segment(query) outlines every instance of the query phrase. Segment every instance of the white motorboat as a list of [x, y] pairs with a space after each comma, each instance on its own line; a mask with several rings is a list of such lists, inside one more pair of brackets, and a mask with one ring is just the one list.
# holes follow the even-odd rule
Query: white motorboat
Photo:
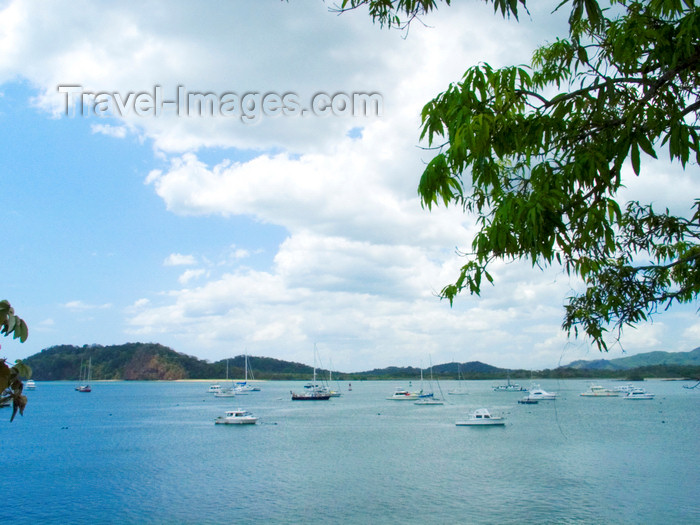
[[591, 384], [588, 391], [581, 393], [580, 396], [589, 397], [617, 397], [621, 395], [621, 391], [611, 390], [606, 388], [600, 385]]
[[505, 425], [505, 419], [501, 416], [497, 416], [491, 415], [487, 408], [480, 408], [471, 413], [468, 419], [455, 421], [457, 426], [501, 426]]
[[527, 398], [531, 400], [555, 400], [558, 394], [553, 392], [548, 392], [543, 389], [538, 385], [534, 385], [530, 389]]
[[621, 385], [614, 387], [614, 391], [626, 394], [638, 388], [638, 387], [635, 386], [631, 384], [627, 384], [625, 385]]
[[225, 416], [220, 416], [215, 420], [215, 424], [222, 424], [233, 425], [237, 424], [241, 425], [248, 424], [256, 424], [258, 418], [254, 416], [249, 412], [244, 410], [239, 409], [226, 411]]
[[222, 389], [221, 385], [217, 383], [215, 384], [211, 384], [208, 389], [208, 392], [211, 393], [216, 393], [221, 391]]
[[655, 395], [647, 392], [644, 389], [638, 388], [629, 392], [623, 399], [636, 400], [649, 400], [654, 399]]
[[397, 388], [391, 396], [386, 398], [389, 400], [415, 400], [420, 399], [423, 391], [415, 391], [411, 392], [402, 388]]
[[36, 384], [34, 380], [30, 379], [26, 381], [24, 388], [27, 390], [35, 390], [36, 386]]

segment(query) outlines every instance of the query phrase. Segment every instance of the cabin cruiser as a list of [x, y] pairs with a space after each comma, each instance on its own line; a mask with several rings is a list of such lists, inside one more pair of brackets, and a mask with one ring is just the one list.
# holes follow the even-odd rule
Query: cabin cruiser
[[533, 400], [553, 400], [557, 398], [557, 393], [552, 392], [548, 392], [544, 390], [538, 385], [534, 385], [530, 389], [527, 398]]
[[611, 390], [606, 388], [600, 385], [591, 384], [588, 391], [582, 393], [579, 395], [586, 397], [617, 397], [621, 395], [621, 391]]
[[220, 416], [215, 420], [215, 424], [225, 424], [229, 425], [234, 424], [254, 424], [257, 422], [258, 418], [254, 416], [249, 412], [244, 410], [239, 409], [237, 410], [232, 410], [226, 411], [224, 416]]
[[646, 392], [644, 389], [638, 388], [629, 392], [623, 399], [636, 400], [649, 400], [654, 399], [654, 394]]
[[456, 421], [456, 426], [501, 426], [505, 425], [505, 421], [503, 417], [491, 415], [487, 408], [481, 408], [476, 410], [465, 420], [460, 420]]
[[386, 399], [391, 400], [414, 400], [418, 399], [422, 397], [422, 391], [416, 391], [412, 392], [401, 388], [397, 388], [391, 396]]

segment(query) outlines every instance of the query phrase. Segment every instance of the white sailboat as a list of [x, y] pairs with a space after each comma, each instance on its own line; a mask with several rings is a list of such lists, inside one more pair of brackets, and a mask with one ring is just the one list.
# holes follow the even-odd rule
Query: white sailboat
[[88, 363], [84, 368], [82, 360], [79, 375], [79, 382], [75, 389], [77, 391], [86, 393], [91, 392], [91, 359], [90, 357]]
[[[230, 387], [224, 388], [219, 387], [218, 391], [215, 392], [213, 396], [221, 398], [223, 397], [227, 398], [236, 396], [236, 392], [235, 385], [232, 383]], [[228, 382], [229, 376], [229, 361], [227, 358], [226, 365], [226, 379]]]
[[327, 388], [320, 386], [316, 383], [316, 345], [314, 345], [314, 356], [313, 379], [312, 383], [305, 385], [305, 391], [300, 393], [291, 392], [292, 400], [329, 400], [331, 396], [330, 392]]
[[[430, 359], [430, 379], [429, 384], [430, 392], [421, 395], [418, 400], [413, 403], [419, 405], [428, 406], [443, 405], [444, 403], [441, 397], [435, 397], [433, 389], [433, 375], [432, 362]], [[442, 394], [440, 387], [438, 381], [438, 388]], [[421, 370], [421, 382], [422, 380], [422, 368]]]
[[249, 369], [249, 362], [247, 352], [244, 356], [244, 367], [245, 369], [244, 374], [245, 378], [244, 381], [238, 382], [236, 386], [236, 392], [239, 394], [246, 394], [249, 392], [260, 391], [260, 387], [249, 385], [248, 381], [249, 372], [252, 380], [253, 379], [252, 370]]
[[463, 387], [463, 382], [461, 372], [461, 367], [460, 363], [457, 363], [458, 383], [458, 388], [454, 389], [448, 390], [448, 395], [468, 395], [469, 392]]

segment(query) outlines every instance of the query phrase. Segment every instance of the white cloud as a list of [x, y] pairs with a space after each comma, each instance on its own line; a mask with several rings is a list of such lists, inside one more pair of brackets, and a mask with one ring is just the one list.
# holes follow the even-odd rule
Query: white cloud
[[191, 281], [199, 278], [206, 275], [206, 271], [202, 269], [191, 269], [183, 272], [178, 279], [178, 282], [183, 285], [187, 285]]
[[177, 253], [173, 253], [168, 256], [165, 260], [163, 264], [166, 266], [189, 266], [197, 264], [197, 258], [193, 255], [185, 255]]
[[106, 303], [97, 305], [93, 304], [90, 304], [80, 300], [74, 300], [63, 304], [62, 306], [70, 310], [77, 311], [82, 311], [99, 310], [108, 309], [112, 307], [112, 303]]
[[115, 138], [122, 138], [126, 137], [127, 133], [127, 128], [124, 126], [114, 126], [103, 124], [95, 124], [91, 126], [92, 133], [101, 134]]

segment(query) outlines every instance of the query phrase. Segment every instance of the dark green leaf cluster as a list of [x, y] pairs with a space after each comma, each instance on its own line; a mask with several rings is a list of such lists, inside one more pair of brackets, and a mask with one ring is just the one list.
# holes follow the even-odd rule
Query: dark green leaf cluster
[[[434, 0], [342, 0], [342, 2], [331, 10], [340, 13], [366, 6], [372, 19], [383, 27], [405, 29], [414, 21], [436, 9], [438, 3]], [[525, 0], [492, 0], [495, 11], [500, 11], [503, 16], [512, 16], [517, 19], [519, 6], [525, 9]], [[452, 0], [442, 0], [448, 7]]]
[[595, 0], [571, 1], [570, 36], [535, 50], [531, 66], [494, 69], [485, 63], [468, 69], [461, 80], [424, 106], [422, 137], [439, 151], [424, 170], [418, 189], [424, 206], [457, 204], [475, 216], [479, 229], [457, 281], [441, 291], [451, 302], [464, 289], [479, 295], [483, 279], [492, 280], [487, 268], [495, 259], [527, 259], [534, 265], [562, 264], [568, 273], [580, 276], [588, 289], [580, 296], [570, 298], [563, 326], [570, 333], [584, 332], [602, 349], [607, 349], [605, 336], [611, 323], [618, 329], [647, 319], [662, 304], [692, 301], [700, 290], [700, 268], [697, 263], [700, 217], [697, 212], [688, 218], [656, 213], [649, 205], [636, 203], [620, 204], [617, 199], [623, 167], [628, 161], [636, 175], [642, 171], [642, 154], [655, 159], [661, 150], [683, 167], [700, 162], [698, 123], [700, 104], [700, 9], [690, 0], [613, 1], [604, 11]]
[[[6, 359], [2, 358], [0, 362], [0, 407], [11, 402], [13, 408], [11, 418], [12, 422], [18, 411], [22, 416], [27, 403], [27, 398], [23, 394], [23, 387], [22, 378], [27, 379], [31, 377], [31, 368], [21, 361], [17, 361], [12, 367], [8, 365]], [[0, 334], [7, 336], [13, 333], [13, 338], [24, 342], [28, 336], [28, 328], [24, 320], [15, 315], [13, 308], [7, 300], [0, 300]]]

